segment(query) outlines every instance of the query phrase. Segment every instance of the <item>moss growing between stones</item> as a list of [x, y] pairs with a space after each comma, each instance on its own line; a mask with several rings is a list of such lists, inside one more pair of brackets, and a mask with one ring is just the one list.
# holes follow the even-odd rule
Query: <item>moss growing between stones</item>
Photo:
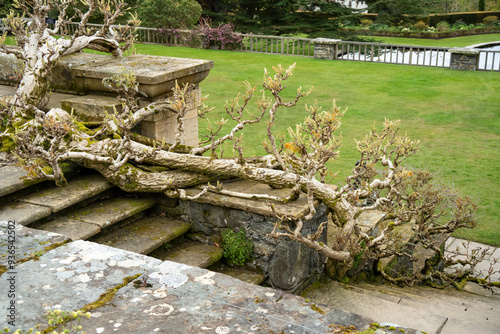
[[108, 289], [102, 294], [101, 294], [97, 300], [84, 306], [80, 311], [86, 312], [103, 306], [114, 298], [114, 296], [120, 289], [136, 279], [142, 275], [139, 273], [132, 276], [128, 276], [124, 278], [122, 283], [114, 287]]
[[310, 308], [316, 312], [322, 315], [323, 315], [327, 314], [320, 308], [316, 305], [311, 305], [311, 307]]
[[24, 263], [31, 260], [37, 261], [40, 257], [51, 250], [64, 245], [70, 242], [71, 240], [70, 241], [69, 239], [62, 242], [53, 244], [44, 248], [43, 250], [39, 250], [38, 252], [30, 254], [31, 255], [25, 258], [19, 259], [15, 262], [18, 264]]

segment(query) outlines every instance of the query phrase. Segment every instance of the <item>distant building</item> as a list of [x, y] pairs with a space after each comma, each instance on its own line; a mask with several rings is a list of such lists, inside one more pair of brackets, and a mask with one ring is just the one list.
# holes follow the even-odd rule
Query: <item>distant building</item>
[[364, 1], [350, 0], [335, 0], [336, 2], [341, 4], [347, 7], [355, 9], [364, 9], [368, 7]]

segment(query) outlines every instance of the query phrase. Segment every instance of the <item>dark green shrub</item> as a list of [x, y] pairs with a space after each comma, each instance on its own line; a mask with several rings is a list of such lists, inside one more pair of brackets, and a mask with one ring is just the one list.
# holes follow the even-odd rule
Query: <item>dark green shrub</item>
[[252, 253], [253, 249], [253, 243], [246, 237], [246, 233], [244, 229], [240, 229], [237, 233], [233, 230], [228, 228], [224, 230], [221, 234], [222, 238], [222, 246], [224, 250], [223, 256], [230, 260], [234, 264], [238, 266], [243, 266], [247, 260], [251, 258], [250, 254]]

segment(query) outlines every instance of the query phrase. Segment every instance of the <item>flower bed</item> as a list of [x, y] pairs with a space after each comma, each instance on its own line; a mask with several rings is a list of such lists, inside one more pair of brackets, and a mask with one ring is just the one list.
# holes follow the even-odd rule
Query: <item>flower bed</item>
[[489, 16], [484, 18], [482, 24], [467, 24], [462, 21], [458, 21], [451, 25], [444, 21], [439, 22], [436, 27], [428, 26], [425, 22], [420, 21], [412, 25], [399, 26], [395, 27], [376, 23], [370, 20], [362, 20], [360, 26], [343, 26], [341, 30], [354, 33], [358, 35], [378, 36], [399, 37], [428, 38], [440, 39], [445, 38], [481, 34], [496, 33], [500, 33], [500, 21], [497, 16]]

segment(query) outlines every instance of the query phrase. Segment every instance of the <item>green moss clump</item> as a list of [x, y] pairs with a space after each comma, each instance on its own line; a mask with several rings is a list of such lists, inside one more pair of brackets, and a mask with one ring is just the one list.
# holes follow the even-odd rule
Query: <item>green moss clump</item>
[[312, 305], [310, 308], [316, 312], [322, 315], [323, 315], [327, 314], [320, 308], [316, 305]]
[[10, 152], [15, 146], [15, 140], [12, 138], [14, 135], [10, 136], [2, 136], [0, 139], [0, 152]]
[[240, 229], [237, 233], [231, 229], [227, 229], [222, 232], [222, 244], [224, 251], [223, 256], [230, 260], [234, 264], [238, 266], [243, 266], [247, 260], [251, 259], [251, 254], [253, 250], [253, 243], [246, 237], [246, 233], [244, 229]]

